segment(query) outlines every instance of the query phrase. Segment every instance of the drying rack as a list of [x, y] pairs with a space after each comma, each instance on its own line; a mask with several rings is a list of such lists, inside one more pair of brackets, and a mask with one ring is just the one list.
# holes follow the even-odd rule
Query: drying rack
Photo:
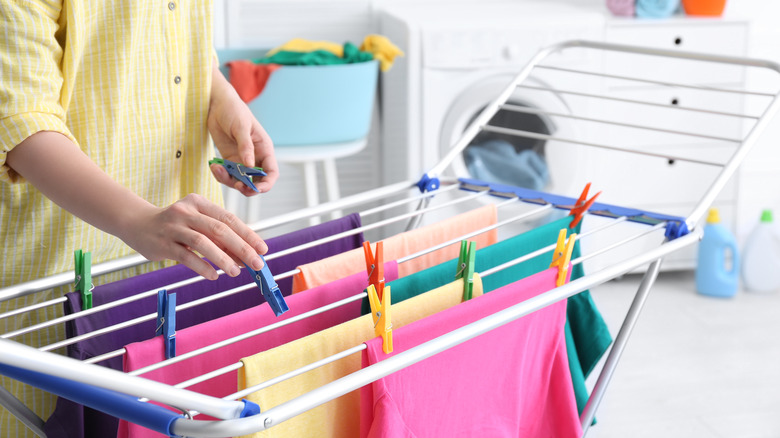
[[[418, 181], [404, 181], [250, 225], [257, 231], [332, 212], [378, 202], [385, 204], [361, 213], [367, 215], [418, 202], [415, 210], [363, 227], [370, 230], [408, 219], [408, 230], [417, 226], [422, 216], [458, 201], [430, 206], [439, 192], [472, 191], [468, 199], [484, 195], [502, 198], [502, 204], [519, 200], [537, 209], [491, 227], [530, 217], [546, 208], [570, 209], [576, 205], [575, 197], [559, 196], [497, 184], [445, 177], [448, 167], [480, 132], [492, 132], [646, 157], [650, 160], [674, 160], [718, 169], [692, 209], [684, 217], [654, 213], [606, 204], [594, 204], [587, 215], [611, 218], [614, 223], [584, 233], [580, 238], [612, 226], [631, 222], [645, 224], [646, 228], [631, 236], [580, 258], [592, 257], [663, 228], [665, 237], [656, 239], [652, 247], [516, 305], [337, 380], [277, 406], [250, 413], [242, 400], [220, 399], [31, 348], [8, 339], [8, 333], [0, 337], [0, 372], [23, 381], [31, 376], [106, 389], [126, 396], [129, 404], [145, 404], [139, 398], [174, 407], [187, 414], [169, 419], [169, 434], [197, 437], [233, 436], [261, 431], [424, 359], [547, 306], [649, 264], [580, 418], [584, 435], [589, 428], [665, 256], [699, 241], [703, 230], [697, 226], [778, 109], [778, 92], [760, 92], [622, 75], [609, 70], [615, 55], [625, 56], [628, 62], [692, 63], [704, 69], [755, 69], [778, 77], [780, 66], [767, 61], [583, 41], [568, 41], [545, 48], [536, 55], [501, 94], [471, 123], [460, 139], [452, 147], [447, 155]], [[712, 118], [715, 127], [720, 117], [735, 118], [745, 125], [739, 138], [721, 136], [708, 132], [691, 132], [677, 128], [621, 121], [574, 113], [560, 114], [513, 105], [510, 98], [518, 87], [534, 88], [541, 92], [592, 99], [598, 102], [610, 101], [674, 112], [682, 118], [689, 114]], [[591, 137], [567, 138], [491, 125], [492, 118], [501, 110], [526, 112], [608, 127], [600, 133], [613, 129], [636, 130], [638, 136], [647, 132], [726, 145], [732, 149], [723, 160], [714, 159], [708, 148], [700, 148], [704, 157], [680, 155], [648, 145], [610, 144]], [[715, 95], [739, 96], [739, 105], [727, 98], [726, 108], [692, 108], [610, 96], [610, 91], [621, 87], [616, 83], [661, 86]], [[20, 297], [72, 282], [72, 273], [65, 273], [0, 289], [0, 301]], [[555, 89], [526, 83], [531, 77], [550, 73], [592, 78], [596, 86], [588, 89]], [[37, 433], [42, 434], [42, 420], [5, 390], [0, 391], [0, 403]], [[93, 266], [93, 277], [148, 262], [142, 256], [133, 256]], [[573, 51], [584, 52], [594, 62], [582, 70], [556, 65], [555, 58]], [[196, 411], [222, 420], [204, 421], [191, 418]], [[610, 190], [599, 186], [599, 174], [588, 175], [597, 189]], [[0, 315], [6, 317], [32, 309], [27, 308]], [[289, 277], [295, 272], [279, 273], [275, 278]], [[761, 107], [752, 115], [743, 109]], [[418, 188], [423, 194], [410, 194]]]

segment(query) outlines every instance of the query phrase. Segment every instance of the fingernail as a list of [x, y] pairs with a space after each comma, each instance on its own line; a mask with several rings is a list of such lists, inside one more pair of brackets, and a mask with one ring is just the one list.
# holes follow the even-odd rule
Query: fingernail
[[254, 259], [253, 264], [253, 269], [255, 270], [259, 270], [263, 268], [264, 264], [261, 258], [259, 257], [258, 257]]
[[231, 277], [235, 277], [239, 275], [240, 273], [240, 267], [237, 264], [230, 268], [229, 273], [229, 274]]

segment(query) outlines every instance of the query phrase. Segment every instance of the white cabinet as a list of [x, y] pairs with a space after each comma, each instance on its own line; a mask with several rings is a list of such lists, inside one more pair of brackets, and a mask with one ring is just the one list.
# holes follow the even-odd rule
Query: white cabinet
[[[689, 60], [682, 61], [609, 52], [603, 57], [604, 72], [611, 75], [603, 80], [603, 95], [610, 97], [591, 107], [593, 117], [626, 124], [648, 126], [665, 130], [642, 130], [621, 126], [608, 126], [597, 130], [597, 137], [605, 144], [634, 148], [671, 156], [724, 163], [736, 149], [739, 140], [743, 138], [744, 119], [732, 114], [744, 114], [744, 98], [741, 94], [710, 91], [705, 88], [733, 89], [745, 87], [745, 68]], [[604, 193], [605, 202], [631, 206], [655, 212], [687, 216], [722, 169], [717, 166], [624, 153], [605, 151], [595, 153], [592, 166]], [[605, 42], [681, 51], [733, 56], [746, 56], [748, 22], [717, 19], [678, 18], [667, 20], [610, 20], [605, 27]], [[720, 209], [722, 222], [735, 231], [737, 226], [737, 201], [739, 173], [736, 173], [713, 204]], [[695, 267], [696, 251], [695, 247], [668, 256], [664, 264], [664, 269], [689, 269]], [[670, 87], [669, 83], [693, 85], [699, 88]], [[629, 81], [623, 77], [644, 78], [648, 81]], [[636, 101], [648, 103], [639, 105]]]

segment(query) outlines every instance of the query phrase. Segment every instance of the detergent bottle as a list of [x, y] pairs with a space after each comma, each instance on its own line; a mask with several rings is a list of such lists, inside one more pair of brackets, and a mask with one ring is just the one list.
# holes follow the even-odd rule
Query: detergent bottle
[[780, 290], [780, 236], [774, 228], [771, 210], [763, 210], [761, 220], [751, 232], [745, 245], [743, 254], [742, 279], [746, 290], [756, 292], [772, 292]]
[[739, 259], [735, 237], [726, 227], [721, 224], [718, 209], [712, 208], [709, 212], [704, 230], [703, 237], [699, 244], [697, 264], [695, 275], [697, 292], [704, 295], [720, 297], [731, 297], [735, 295], [738, 289], [739, 271]]

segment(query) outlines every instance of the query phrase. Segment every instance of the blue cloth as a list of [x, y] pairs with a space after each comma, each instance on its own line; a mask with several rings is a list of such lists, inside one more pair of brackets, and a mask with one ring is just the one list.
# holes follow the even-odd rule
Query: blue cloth
[[465, 149], [464, 155], [469, 172], [474, 178], [537, 190], [543, 190], [549, 181], [549, 174], [548, 167], [543, 158], [533, 150], [525, 149], [518, 152], [513, 145], [504, 140], [493, 139], [481, 144], [472, 145]]
[[667, 18], [675, 14], [675, 12], [680, 8], [680, 0], [637, 0], [636, 3], [635, 13], [638, 18]]

